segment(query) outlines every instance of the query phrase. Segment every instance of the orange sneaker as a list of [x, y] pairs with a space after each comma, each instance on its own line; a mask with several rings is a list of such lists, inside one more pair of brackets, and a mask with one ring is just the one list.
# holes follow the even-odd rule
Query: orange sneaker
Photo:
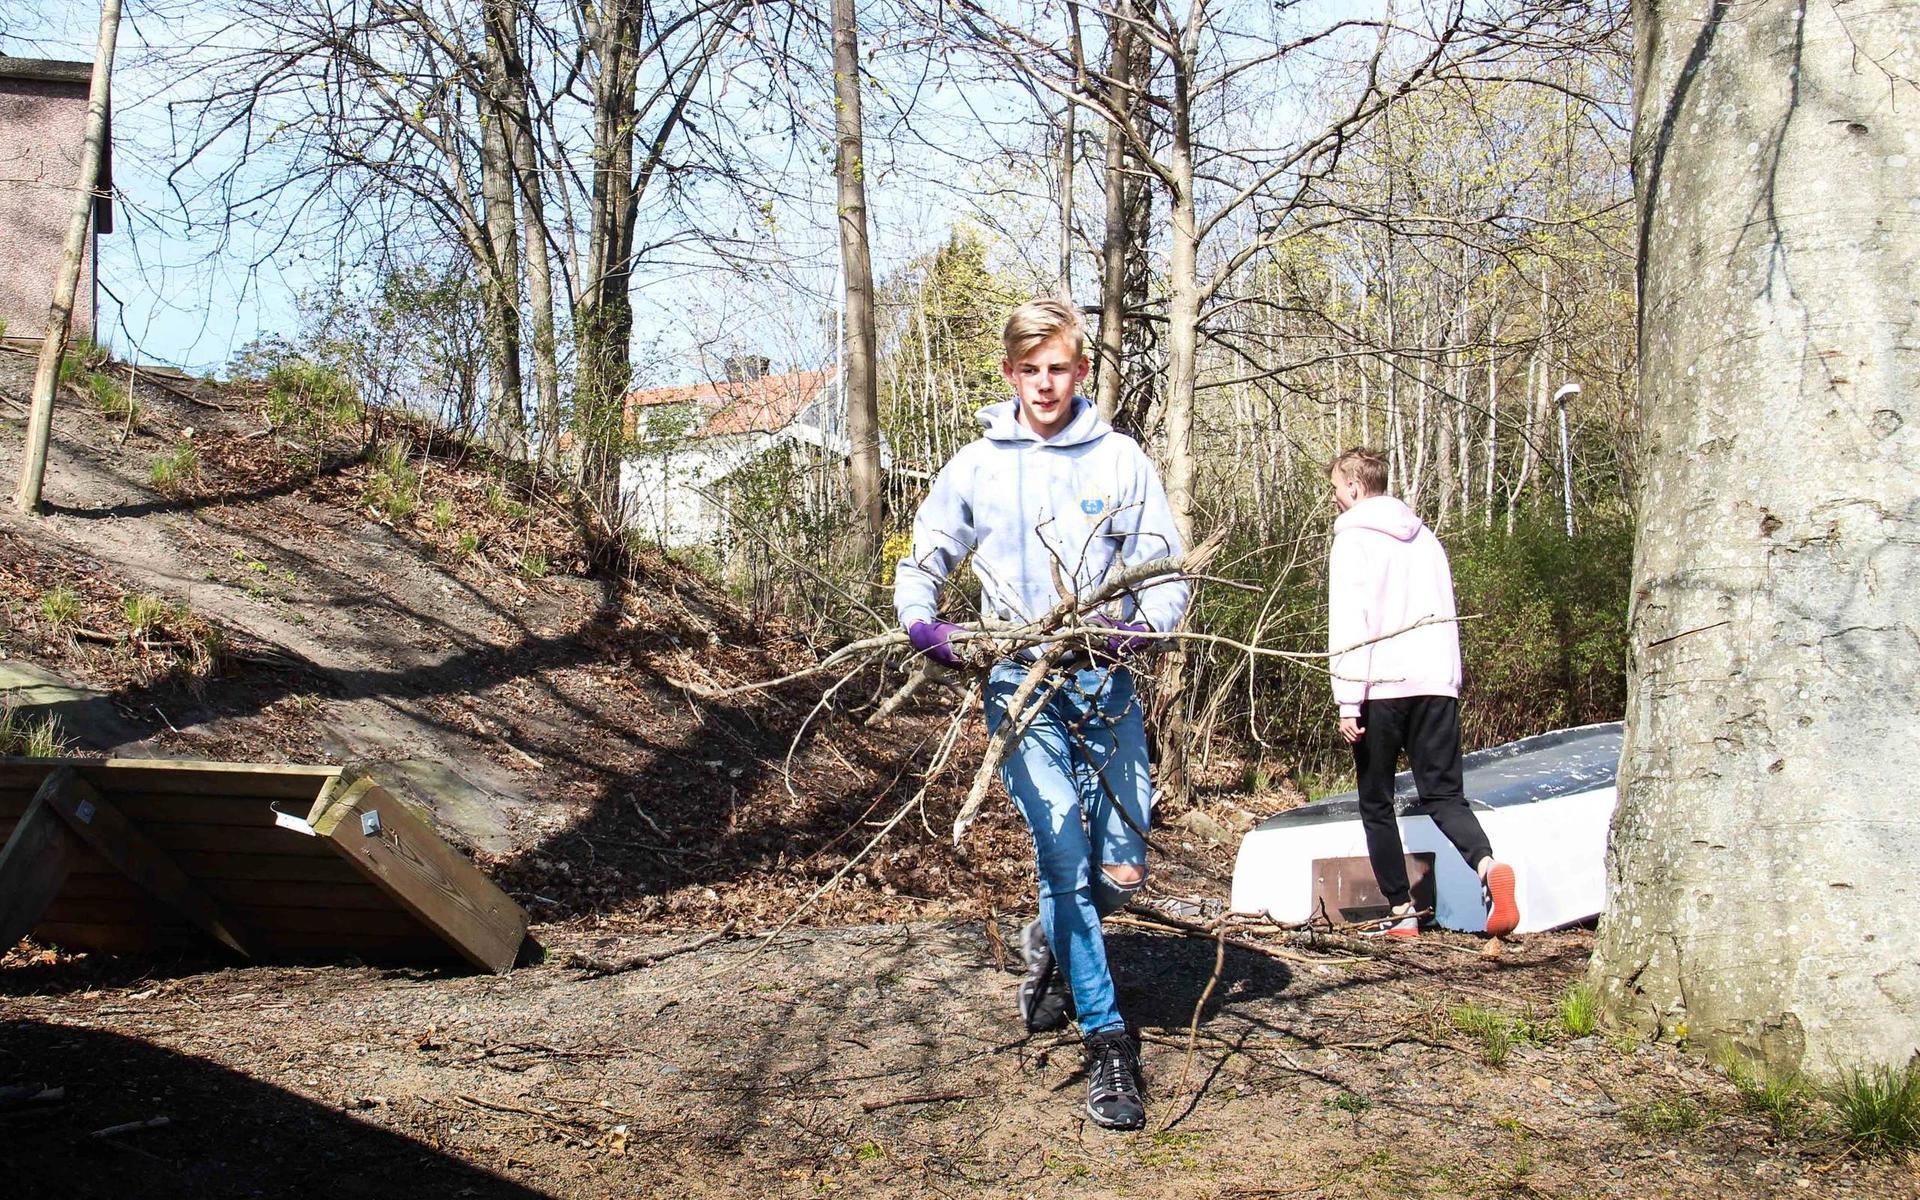
[[1519, 925], [1520, 916], [1515, 897], [1515, 878], [1512, 866], [1494, 861], [1482, 879], [1483, 894], [1488, 910], [1485, 932], [1491, 936], [1501, 937], [1511, 933]]
[[1410, 912], [1405, 915], [1399, 915], [1397, 909], [1360, 934], [1364, 937], [1384, 937], [1410, 939], [1419, 937], [1419, 917]]

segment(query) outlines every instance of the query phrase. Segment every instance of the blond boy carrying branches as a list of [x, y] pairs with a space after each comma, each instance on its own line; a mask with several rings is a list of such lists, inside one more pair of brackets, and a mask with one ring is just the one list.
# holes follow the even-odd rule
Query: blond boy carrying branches
[[[958, 627], [940, 615], [940, 592], [953, 570], [968, 557], [981, 584], [984, 615], [1021, 624], [1043, 617], [1068, 599], [1094, 597], [1110, 574], [1127, 566], [1182, 555], [1181, 543], [1156, 469], [1135, 441], [1113, 430], [1077, 388], [1089, 372], [1084, 329], [1075, 310], [1058, 300], [1037, 300], [1015, 308], [1004, 327], [1002, 373], [1013, 397], [979, 412], [985, 432], [944, 465], [916, 515], [911, 554], [896, 568], [894, 604], [916, 650], [950, 666], [962, 665]], [[1128, 591], [1095, 617], [1113, 627], [1098, 655], [1069, 655], [1047, 679], [1035, 714], [1001, 764], [1000, 776], [1033, 834], [1040, 914], [1021, 934], [1027, 970], [1019, 988], [1019, 1012], [1030, 1031], [1058, 1027], [1075, 1014], [1087, 1054], [1087, 1113], [1103, 1128], [1136, 1128], [1144, 1123], [1138, 1044], [1118, 1009], [1100, 919], [1123, 906], [1144, 882], [1152, 790], [1141, 708], [1127, 659], [1145, 646], [1144, 633], [1172, 631], [1185, 612], [1191, 589], [1181, 576], [1169, 573]], [[992, 664], [984, 688], [989, 729], [999, 731], [1037, 652], [1030, 647]]]

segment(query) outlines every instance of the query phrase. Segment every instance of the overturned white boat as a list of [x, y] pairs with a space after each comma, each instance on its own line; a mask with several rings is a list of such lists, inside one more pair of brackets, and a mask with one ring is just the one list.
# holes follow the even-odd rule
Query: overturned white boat
[[[1549, 732], [1465, 755], [1464, 792], [1500, 860], [1514, 866], [1521, 932], [1541, 931], [1592, 919], [1604, 908], [1606, 850], [1621, 743], [1620, 722]], [[1244, 912], [1267, 912], [1280, 922], [1298, 923], [1323, 914], [1335, 923], [1366, 920], [1386, 914], [1388, 906], [1374, 881], [1354, 791], [1278, 814], [1252, 829], [1242, 841], [1233, 877], [1232, 908]], [[1395, 801], [1417, 907], [1431, 909], [1439, 926], [1464, 931], [1482, 931], [1487, 916], [1478, 880], [1420, 805], [1410, 772], [1396, 775]]]

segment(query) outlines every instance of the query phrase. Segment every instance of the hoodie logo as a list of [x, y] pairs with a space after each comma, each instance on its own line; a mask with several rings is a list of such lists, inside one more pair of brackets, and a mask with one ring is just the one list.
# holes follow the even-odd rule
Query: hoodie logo
[[1079, 500], [1079, 507], [1083, 514], [1090, 516], [1096, 516], [1103, 512], [1106, 506], [1105, 498], [1095, 497], [1090, 497]]

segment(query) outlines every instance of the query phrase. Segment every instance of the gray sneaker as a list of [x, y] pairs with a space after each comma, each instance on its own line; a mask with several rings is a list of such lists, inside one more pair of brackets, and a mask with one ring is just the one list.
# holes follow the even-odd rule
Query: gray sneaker
[[1091, 1119], [1102, 1128], [1123, 1130], [1138, 1129], [1144, 1124], [1145, 1117], [1140, 1078], [1141, 1073], [1138, 1044], [1123, 1026], [1098, 1030], [1084, 1039], [1087, 1056], [1086, 1069], [1088, 1084], [1086, 1110]]
[[1024, 963], [1024, 975], [1017, 991], [1020, 1014], [1029, 1033], [1062, 1028], [1071, 1014], [1071, 1003], [1066, 987], [1038, 918], [1021, 928], [1020, 947]]

